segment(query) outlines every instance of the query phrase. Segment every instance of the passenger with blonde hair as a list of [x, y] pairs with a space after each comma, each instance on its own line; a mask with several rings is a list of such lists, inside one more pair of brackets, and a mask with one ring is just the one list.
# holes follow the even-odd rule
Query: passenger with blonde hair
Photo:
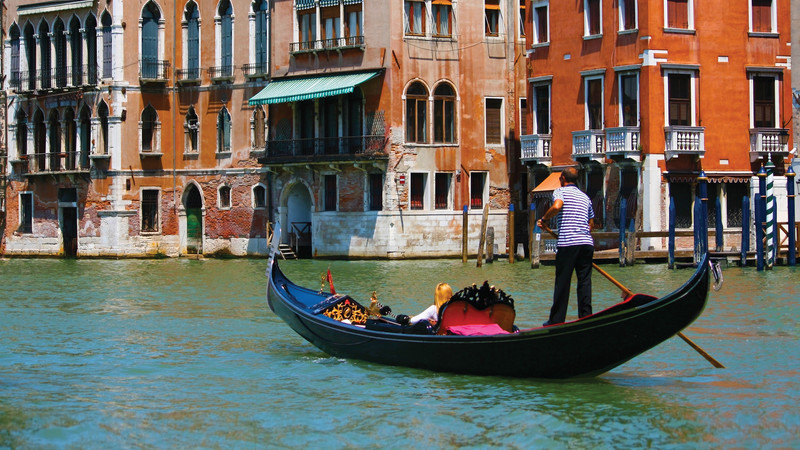
[[434, 326], [438, 319], [439, 308], [453, 296], [453, 292], [451, 286], [446, 283], [440, 283], [435, 287], [434, 303], [421, 313], [410, 318], [409, 324], [414, 325], [422, 320], [426, 320]]

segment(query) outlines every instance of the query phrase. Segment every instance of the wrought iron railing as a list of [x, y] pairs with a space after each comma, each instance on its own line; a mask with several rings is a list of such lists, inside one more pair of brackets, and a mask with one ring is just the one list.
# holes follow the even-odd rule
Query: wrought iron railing
[[140, 62], [140, 69], [139, 78], [145, 80], [166, 81], [169, 77], [170, 62], [165, 60], [147, 59], [142, 59]]
[[386, 139], [384, 135], [370, 135], [366, 136], [332, 137], [300, 139], [280, 140], [271, 140], [266, 143], [266, 158], [285, 157], [303, 157], [343, 155], [347, 156], [385, 153], [385, 143]]
[[265, 75], [268, 73], [268, 65], [265, 63], [254, 63], [250, 64], [245, 64], [240, 67], [244, 75], [250, 77]]
[[320, 40], [303, 41], [290, 43], [290, 52], [294, 53], [298, 52], [327, 50], [333, 50], [349, 48], [359, 48], [364, 46], [365, 44], [364, 36], [350, 36], [348, 37], [343, 37]]
[[176, 79], [179, 81], [186, 81], [199, 80], [201, 76], [202, 69], [198, 67], [196, 68], [180, 69], [176, 69]]
[[231, 78], [233, 77], [234, 67], [233, 65], [224, 65], [222, 66], [213, 66], [208, 69], [209, 76], [213, 79]]
[[75, 152], [45, 153], [37, 153], [21, 155], [20, 159], [25, 163], [23, 167], [27, 174], [46, 174], [66, 172], [88, 172], [90, 168], [89, 152], [83, 152], [77, 151]]

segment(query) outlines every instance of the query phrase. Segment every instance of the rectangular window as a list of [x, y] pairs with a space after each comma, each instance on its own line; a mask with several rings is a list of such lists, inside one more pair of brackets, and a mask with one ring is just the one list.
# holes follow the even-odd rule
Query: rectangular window
[[720, 185], [717, 183], [708, 183], [707, 188], [707, 194], [708, 198], [707, 205], [707, 228], [715, 228], [716, 224], [717, 204], [718, 193], [718, 189]]
[[[321, 8], [321, 13], [322, 19], [321, 23], [322, 29], [322, 39], [329, 40], [333, 40], [341, 37], [340, 23], [340, 15], [339, 6], [334, 7]], [[330, 47], [330, 43], [325, 46]]]
[[484, 0], [485, 12], [485, 36], [499, 36], [500, 16], [500, 7], [499, 0]]
[[753, 119], [754, 127], [776, 128], [775, 113], [775, 78], [766, 76], [753, 76]]
[[452, 174], [450, 173], [436, 173], [435, 178], [435, 194], [434, 205], [435, 209], [449, 209], [449, 197]]
[[585, 35], [592, 36], [602, 34], [601, 23], [601, 19], [600, 0], [585, 0], [584, 4], [585, 10]]
[[470, 179], [470, 205], [471, 209], [482, 209], [484, 204], [484, 198], [486, 179], [486, 172], [472, 172], [469, 177]]
[[685, 29], [689, 29], [689, 0], [667, 0], [667, 28]]
[[337, 179], [336, 175], [324, 175], [323, 179], [324, 185], [324, 199], [323, 201], [324, 211], [336, 211], [337, 203]]
[[586, 103], [587, 121], [588, 129], [593, 130], [598, 130], [603, 128], [603, 78], [588, 78], [585, 83], [586, 89]]
[[527, 99], [525, 98], [519, 98], [519, 123], [520, 135], [528, 135], [527, 118], [528, 114]]
[[363, 14], [360, 4], [352, 6], [346, 6], [345, 12], [346, 28], [346, 37], [351, 38], [363, 35], [362, 28]]
[[418, 0], [406, 0], [404, 4], [405, 10], [405, 17], [406, 21], [405, 26], [405, 35], [426, 35], [426, 6], [424, 1]]
[[693, 205], [694, 198], [691, 185], [687, 183], [670, 183], [669, 188], [669, 192], [675, 207], [675, 228], [692, 228]]
[[159, 231], [159, 190], [155, 189], [145, 189], [141, 191], [141, 212], [142, 216], [141, 231], [144, 232], [155, 232]]
[[299, 15], [300, 29], [300, 40], [304, 45], [301, 46], [302, 49], [309, 49], [314, 48], [312, 44], [316, 39], [316, 15], [315, 11], [310, 13], [303, 13]]
[[485, 134], [486, 144], [502, 144], [502, 111], [503, 99], [493, 98], [485, 98]]
[[619, 0], [620, 12], [620, 20], [621, 30], [632, 30], [637, 28], [636, 13], [636, 0]]
[[33, 214], [34, 210], [33, 193], [28, 192], [20, 193], [19, 213], [20, 221], [18, 231], [21, 233], [32, 233]]
[[525, 27], [527, 11], [526, 6], [526, 0], [519, 0], [519, 17], [518, 24], [519, 30], [518, 28], [519, 37], [523, 38], [526, 36]]
[[419, 143], [427, 143], [426, 125], [426, 111], [427, 99], [423, 97], [416, 98], [409, 96], [406, 100], [406, 142]]
[[382, 210], [382, 205], [383, 173], [370, 173], [368, 176], [368, 203], [369, 210], [376, 211]]
[[620, 99], [622, 122], [623, 126], [628, 126], [633, 127], [638, 126], [638, 74], [622, 74], [620, 77]]
[[746, 183], [728, 183], [726, 186], [726, 207], [727, 227], [734, 227], [741, 228], [742, 226], [743, 208], [743, 200], [748, 194], [750, 185]]
[[434, 0], [431, 9], [434, 27], [433, 32], [434, 35], [440, 37], [450, 37], [452, 34], [452, 24], [453, 20], [452, 13], [452, 6], [450, 1], [446, 0]]
[[231, 191], [230, 187], [226, 186], [221, 186], [218, 191], [219, 201], [219, 209], [229, 209], [231, 206]]
[[263, 185], [259, 184], [253, 188], [253, 205], [254, 209], [262, 209], [266, 208], [266, 189]]
[[668, 103], [669, 125], [682, 126], [689, 126], [692, 124], [691, 117], [691, 75], [687, 74], [668, 74]]
[[751, 15], [752, 19], [751, 28], [751, 32], [759, 32], [768, 33], [773, 32], [772, 21], [772, 12], [773, 0], [751, 0]]
[[425, 205], [424, 203], [426, 179], [427, 174], [421, 173], [410, 173], [410, 191], [409, 195], [410, 201], [410, 210], [423, 210]]
[[538, 85], [534, 87], [535, 104], [535, 115], [534, 113], [535, 122], [534, 126], [537, 134], [541, 135], [546, 134], [550, 134], [550, 85]]
[[549, 42], [549, 4], [545, 3], [545, 4], [534, 7], [532, 20], [533, 30], [534, 44], [541, 44]]

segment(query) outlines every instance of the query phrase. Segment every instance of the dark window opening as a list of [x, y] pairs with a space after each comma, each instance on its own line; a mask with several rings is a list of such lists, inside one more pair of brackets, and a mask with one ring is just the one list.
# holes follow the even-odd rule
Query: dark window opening
[[670, 74], [668, 78], [669, 100], [669, 125], [683, 126], [687, 126], [691, 124], [690, 114], [691, 108], [691, 92], [690, 88], [691, 76], [687, 74]]
[[598, 130], [603, 128], [603, 119], [602, 115], [603, 99], [602, 79], [589, 79], [586, 84], [587, 92], [587, 107], [589, 119], [589, 129]]
[[483, 208], [484, 202], [484, 196], [486, 177], [486, 173], [480, 172], [475, 172], [470, 174], [470, 207], [473, 209], [479, 209]]
[[369, 210], [376, 211], [382, 210], [382, 201], [383, 179], [383, 174], [379, 173], [370, 173], [368, 178], [369, 200]]
[[753, 76], [754, 120], [754, 127], [775, 128], [775, 79], [772, 77]]
[[219, 189], [219, 202], [220, 208], [231, 208], [231, 188], [227, 186], [224, 186]]
[[620, 76], [622, 97], [622, 105], [623, 126], [638, 126], [638, 107], [637, 103], [638, 96], [637, 75], [632, 74], [630, 75], [624, 75]]
[[420, 210], [424, 209], [425, 174], [421, 173], [411, 173], [410, 178], [410, 209], [415, 210]]
[[335, 211], [337, 204], [337, 179], [336, 175], [324, 175], [324, 211]]
[[548, 34], [548, 15], [547, 6], [541, 6], [536, 8], [535, 9], [535, 14], [537, 29], [536, 31], [537, 43], [545, 43], [549, 41]]
[[451, 179], [452, 175], [449, 173], [436, 173], [435, 178], [435, 194], [434, 205], [435, 209], [448, 209], [449, 205], [448, 199], [450, 190]]
[[542, 86], [538, 86], [534, 88], [534, 92], [536, 104], [536, 134], [550, 134], [550, 91], [549, 86], [544, 85]]
[[32, 233], [33, 211], [33, 193], [22, 193], [20, 196], [20, 223], [18, 231], [21, 233]]
[[266, 208], [266, 191], [265, 187], [261, 185], [256, 185], [253, 190], [254, 208]]
[[141, 209], [142, 221], [141, 231], [146, 232], [157, 232], [159, 224], [159, 212], [158, 203], [159, 191], [157, 190], [148, 189], [142, 191]]
[[597, 35], [601, 34], [600, 6], [600, 0], [588, 0], [587, 3], [588, 8], [587, 15], [588, 35]]
[[748, 196], [750, 186], [746, 183], [728, 183], [726, 187], [727, 226], [741, 228], [743, 225], [743, 206], [749, 209], [749, 205], [743, 205], [744, 198]]
[[670, 195], [675, 207], [675, 228], [692, 228], [693, 206], [693, 190], [691, 185], [687, 183], [670, 183], [669, 188]]
[[448, 83], [443, 83], [436, 87], [434, 94], [434, 141], [437, 143], [456, 143], [455, 122], [455, 93], [452, 87]]

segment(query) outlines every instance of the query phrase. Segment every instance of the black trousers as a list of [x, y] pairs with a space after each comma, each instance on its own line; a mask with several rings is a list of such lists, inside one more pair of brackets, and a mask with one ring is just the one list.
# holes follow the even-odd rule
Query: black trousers
[[576, 246], [559, 247], [556, 254], [555, 265], [556, 270], [555, 277], [555, 285], [549, 323], [554, 324], [565, 322], [569, 299], [571, 278], [574, 270], [577, 277], [578, 316], [581, 318], [592, 314], [591, 297], [591, 276], [594, 246], [590, 245], [578, 245]]

